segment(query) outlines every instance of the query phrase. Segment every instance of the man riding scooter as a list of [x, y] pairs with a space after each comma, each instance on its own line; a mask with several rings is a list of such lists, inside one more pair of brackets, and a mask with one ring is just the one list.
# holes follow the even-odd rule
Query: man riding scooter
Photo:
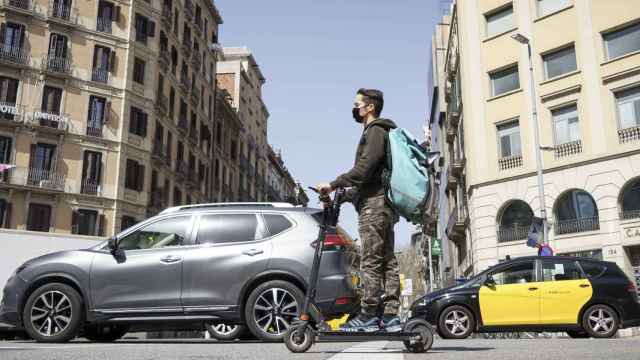
[[[354, 167], [331, 182], [318, 185], [317, 189], [325, 197], [338, 188], [351, 188], [346, 197], [347, 201], [352, 201], [359, 215], [358, 228], [361, 240], [361, 270], [364, 293], [361, 302], [361, 312], [341, 327], [343, 331], [371, 332], [383, 329], [388, 332], [398, 332], [403, 329], [398, 315], [400, 288], [398, 263], [394, 253], [394, 225], [398, 220], [398, 216], [387, 202], [382, 177], [387, 161], [386, 149], [388, 145], [388, 131], [397, 127], [394, 122], [380, 117], [384, 105], [383, 92], [373, 89], [358, 89], [352, 112], [355, 121], [362, 124], [364, 128], [357, 148]], [[377, 315], [379, 307], [385, 308], [381, 319]]]

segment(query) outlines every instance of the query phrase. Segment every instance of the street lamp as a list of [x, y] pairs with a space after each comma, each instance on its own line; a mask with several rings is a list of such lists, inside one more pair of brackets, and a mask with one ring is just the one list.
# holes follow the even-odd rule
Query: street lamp
[[532, 52], [529, 39], [520, 33], [517, 33], [510, 36], [516, 41], [527, 46], [530, 77], [530, 83], [532, 120], [533, 124], [537, 170], [538, 189], [540, 201], [540, 209], [541, 217], [543, 220], [542, 232], [543, 236], [543, 244], [548, 244], [547, 222], [543, 176], [541, 151], [539, 129], [537, 115], [537, 101], [535, 93], [535, 85], [532, 58]]

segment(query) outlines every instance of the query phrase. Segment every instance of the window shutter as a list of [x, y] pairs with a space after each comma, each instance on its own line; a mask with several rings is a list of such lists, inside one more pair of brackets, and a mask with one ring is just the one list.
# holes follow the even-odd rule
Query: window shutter
[[95, 156], [96, 157], [95, 162], [95, 168], [96, 166], [95, 173], [95, 181], [99, 186], [101, 183], [101, 178], [103, 165], [102, 158], [102, 153], [96, 153]]
[[115, 71], [116, 61], [116, 53], [115, 49], [111, 49], [109, 52], [109, 59], [108, 70], [109, 72], [113, 72]]
[[98, 225], [97, 236], [104, 237], [105, 235], [105, 226], [106, 218], [104, 214], [100, 214], [99, 216]]
[[37, 145], [35, 144], [31, 144], [30, 147], [30, 151], [29, 168], [32, 169], [35, 167], [36, 155], [37, 149]]
[[83, 159], [82, 180], [87, 180], [88, 178], [90, 165], [89, 162], [89, 155], [90, 155], [89, 151], [84, 151], [83, 158]]
[[79, 213], [76, 211], [72, 211], [72, 222], [71, 226], [72, 234], [78, 234], [79, 220]]
[[137, 190], [141, 192], [142, 191], [144, 190], [144, 186], [145, 166], [140, 164], [138, 164], [137, 179]]
[[116, 22], [118, 22], [120, 21], [121, 11], [121, 6], [116, 6], [113, 12], [113, 16], [112, 20]]
[[137, 127], [138, 119], [137, 117], [138, 113], [137, 108], [133, 107], [131, 107], [130, 113], [130, 117], [129, 132], [134, 134], [137, 133]]
[[111, 108], [112, 104], [111, 101], [106, 101], [103, 116], [103, 121], [106, 123], [110, 121], [111, 119]]
[[11, 224], [12, 208], [12, 203], [7, 203], [6, 205], [5, 212], [4, 227], [7, 228], [11, 228]]
[[1, 24], [0, 25], [0, 44], [4, 44], [5, 41], [6, 25], [7, 24], [3, 23]]
[[147, 135], [148, 115], [147, 113], [142, 113], [140, 119], [141, 120], [139, 126], [139, 135], [143, 137], [146, 137]]
[[21, 50], [22, 49], [24, 44], [24, 39], [26, 36], [26, 26], [24, 25], [20, 25], [19, 29], [19, 39], [18, 43]]
[[154, 37], [155, 35], [155, 22], [148, 20], [147, 23], [147, 27], [146, 32], [148, 37]]
[[57, 39], [58, 35], [54, 33], [55, 34], [51, 34], [50, 39], [49, 50], [48, 54], [51, 58], [51, 56], [56, 56], [56, 47]]

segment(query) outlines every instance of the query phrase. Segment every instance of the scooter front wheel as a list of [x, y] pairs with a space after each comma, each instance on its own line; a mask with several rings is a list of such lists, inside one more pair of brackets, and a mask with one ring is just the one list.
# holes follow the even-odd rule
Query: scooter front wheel
[[419, 335], [419, 339], [415, 339], [404, 341], [404, 345], [409, 352], [416, 353], [423, 353], [427, 351], [432, 347], [434, 340], [434, 334], [431, 326], [426, 321], [422, 320], [412, 320], [406, 323], [404, 328], [404, 332], [411, 333], [415, 333]]
[[[298, 353], [306, 352], [313, 344], [315, 338], [313, 329], [309, 325], [305, 324], [298, 324], [290, 327], [285, 334], [284, 339], [285, 345], [291, 352]], [[304, 330], [302, 331], [301, 327], [304, 327]]]

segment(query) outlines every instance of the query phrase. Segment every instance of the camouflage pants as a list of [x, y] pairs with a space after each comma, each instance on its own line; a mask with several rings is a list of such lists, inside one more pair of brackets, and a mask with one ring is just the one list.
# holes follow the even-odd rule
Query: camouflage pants
[[363, 199], [359, 210], [359, 232], [361, 240], [361, 274], [364, 293], [361, 302], [362, 311], [369, 314], [376, 314], [380, 306], [380, 302], [384, 300], [384, 314], [398, 313], [400, 292], [399, 269], [398, 262], [394, 253], [394, 233], [393, 229], [398, 217], [385, 201], [385, 196], [381, 195]]

